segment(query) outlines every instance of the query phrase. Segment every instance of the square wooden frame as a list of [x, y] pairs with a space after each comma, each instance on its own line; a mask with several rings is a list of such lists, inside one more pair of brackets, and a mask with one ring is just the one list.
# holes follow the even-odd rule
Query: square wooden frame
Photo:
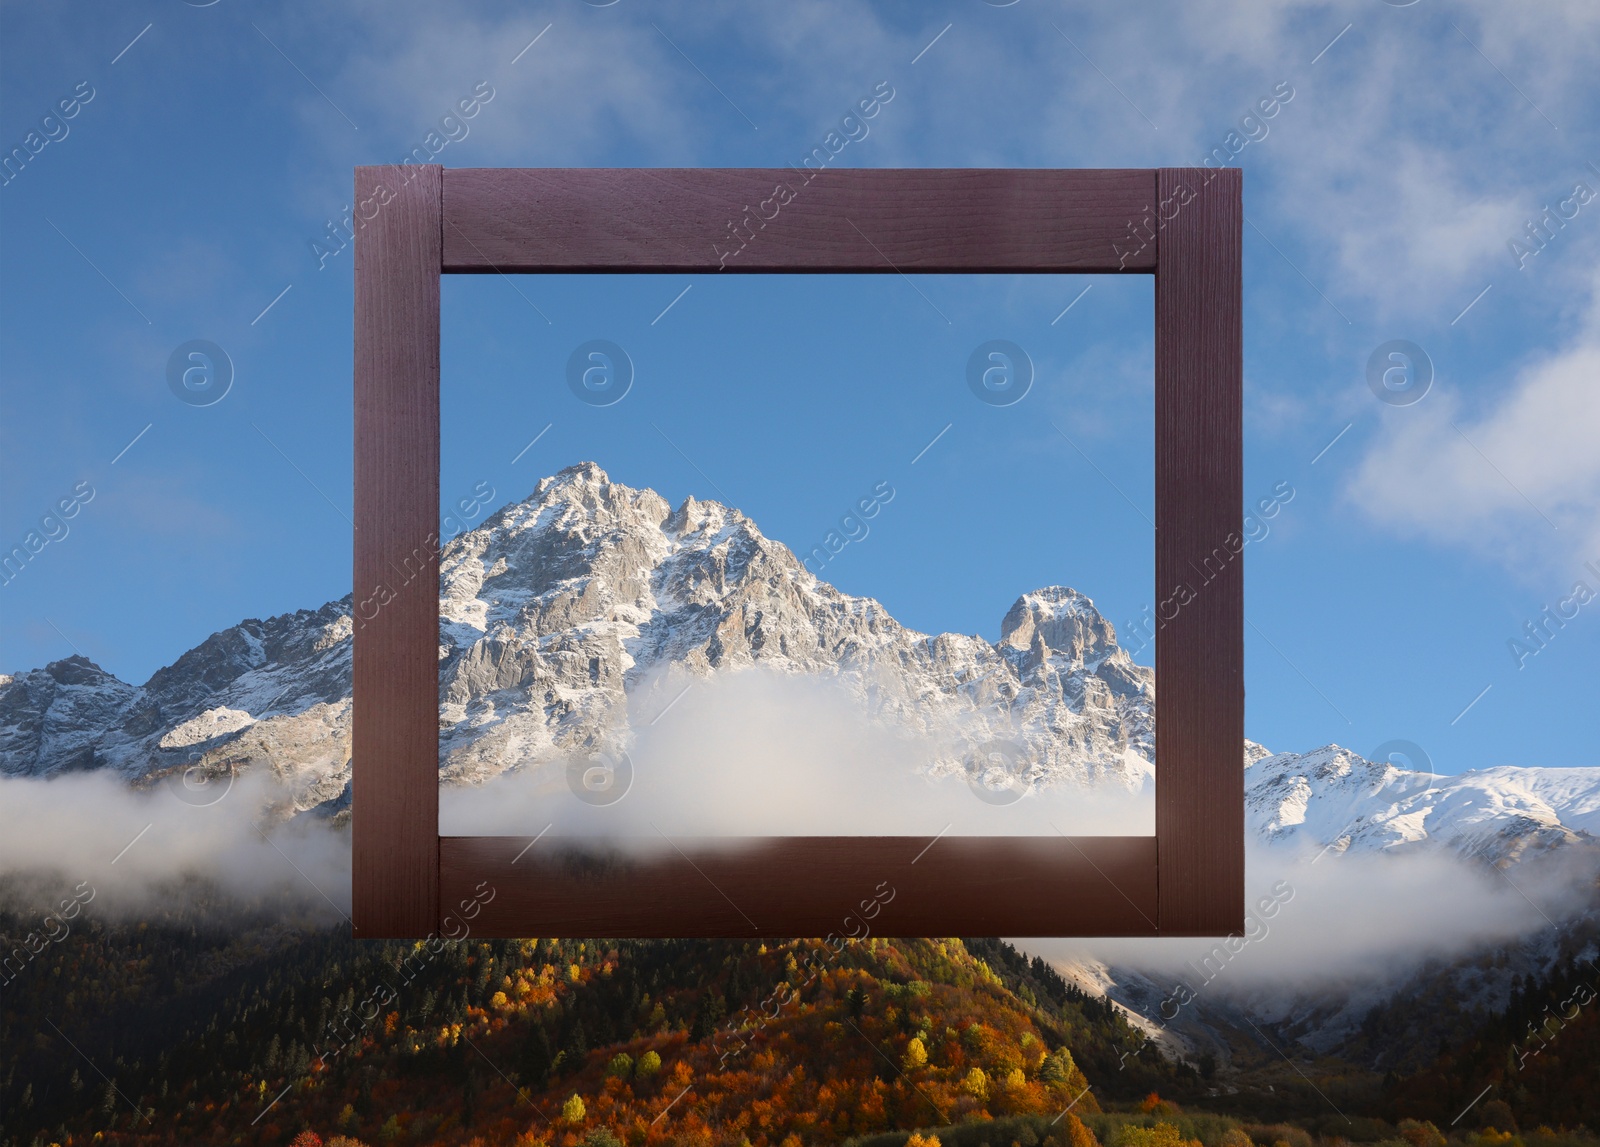
[[[896, 893], [870, 927], [888, 935], [1216, 935], [1241, 932], [1244, 924], [1241, 175], [1237, 169], [1074, 170], [462, 169], [406, 165], [356, 168], [354, 533], [353, 934], [361, 938], [472, 934], [482, 936], [805, 936], [847, 932], [857, 906], [885, 881]], [[1158, 593], [1156, 830], [1153, 837], [975, 838], [817, 837], [762, 838], [740, 852], [687, 849], [668, 859], [582, 866], [523, 837], [440, 837], [438, 822], [438, 518], [440, 458], [440, 275], [453, 273], [710, 272], [739, 273], [1151, 273], [1155, 274], [1155, 556]], [[730, 257], [729, 219], [756, 235]]]

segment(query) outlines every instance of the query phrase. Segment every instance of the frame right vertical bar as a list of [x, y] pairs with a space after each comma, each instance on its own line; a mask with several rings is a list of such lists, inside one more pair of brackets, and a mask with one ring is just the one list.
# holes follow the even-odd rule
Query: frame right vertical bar
[[[1147, 225], [1159, 227], [1155, 293], [1155, 417], [1156, 591], [1160, 624], [1156, 652], [1156, 817], [1159, 928], [1162, 935], [1241, 933], [1244, 920], [1242, 405], [1242, 173], [1237, 169], [1177, 168], [1157, 171], [1157, 212]], [[1181, 771], [1161, 766], [1182, 760]]]

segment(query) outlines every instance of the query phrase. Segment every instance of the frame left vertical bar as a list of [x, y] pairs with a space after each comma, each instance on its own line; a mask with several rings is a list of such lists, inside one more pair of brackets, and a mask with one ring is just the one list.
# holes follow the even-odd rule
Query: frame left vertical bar
[[442, 166], [361, 166], [355, 169], [354, 396], [354, 532], [352, 770], [353, 934], [358, 938], [421, 938], [436, 930], [438, 919], [438, 564], [440, 325]]

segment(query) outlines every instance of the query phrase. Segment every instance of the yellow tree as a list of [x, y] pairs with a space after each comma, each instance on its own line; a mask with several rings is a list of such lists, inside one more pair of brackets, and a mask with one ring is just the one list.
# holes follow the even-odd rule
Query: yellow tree
[[989, 1093], [988, 1084], [988, 1078], [981, 1068], [973, 1067], [963, 1080], [961, 1086], [964, 1091], [975, 1098], [981, 1103], [986, 1101]]

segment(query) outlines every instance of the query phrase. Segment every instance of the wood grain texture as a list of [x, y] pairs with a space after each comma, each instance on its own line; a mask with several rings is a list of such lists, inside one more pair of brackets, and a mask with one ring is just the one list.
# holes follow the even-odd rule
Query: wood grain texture
[[[448, 935], [721, 936], [849, 934], [853, 926], [881, 935], [1213, 935], [1243, 930], [1243, 786], [1241, 181], [1238, 171], [828, 171], [809, 180], [793, 171], [443, 170], [437, 167], [357, 168], [355, 391], [354, 916], [357, 937]], [[952, 838], [935, 843], [909, 838], [771, 838], [734, 853], [687, 842], [651, 861], [581, 862], [549, 840], [524, 854], [526, 839], [438, 837], [437, 619], [440, 272], [707, 271], [870, 272], [1156, 271], [1157, 732], [1156, 836], [1147, 838]], [[761, 225], [777, 182], [795, 192]], [[895, 894], [871, 920], [860, 919], [885, 886]], [[754, 212], [743, 240], [728, 237], [749, 203]]]
[[1151, 212], [1156, 175], [1152, 170], [779, 169], [454, 169], [444, 171], [444, 272], [707, 272], [1087, 272], [1148, 271], [1155, 266], [1156, 245], [1130, 236], [1130, 224]]
[[362, 221], [355, 244], [354, 421], [354, 592], [352, 825], [354, 934], [359, 938], [420, 937], [434, 931], [438, 913], [438, 570], [440, 314], [439, 296], [441, 189], [439, 166], [356, 168], [357, 218]]
[[788, 837], [751, 839], [735, 849], [680, 839], [650, 859], [585, 860], [549, 836], [530, 846], [529, 837], [443, 837], [440, 842], [442, 935], [460, 935], [464, 926], [473, 936], [694, 937], [1003, 935], [1154, 935], [1156, 910], [1156, 843], [1153, 837], [1009, 838]]
[[1161, 934], [1220, 934], [1242, 931], [1244, 915], [1242, 393], [1242, 175], [1237, 169], [1161, 169], [1155, 218], [1159, 251], [1155, 293], [1157, 684], [1156, 832], [1159, 852], [1159, 922]]

